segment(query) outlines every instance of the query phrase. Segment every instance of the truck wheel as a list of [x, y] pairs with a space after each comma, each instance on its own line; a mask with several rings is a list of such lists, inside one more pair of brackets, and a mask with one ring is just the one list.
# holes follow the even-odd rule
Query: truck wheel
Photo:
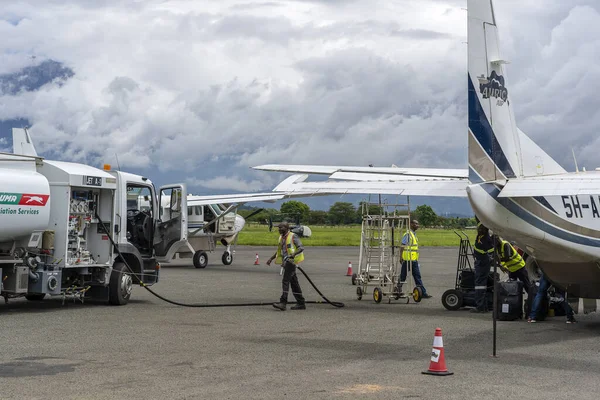
[[109, 303], [113, 305], [123, 305], [127, 304], [130, 298], [133, 285], [133, 280], [124, 263], [118, 262], [113, 265], [113, 269], [110, 280], [109, 289]]
[[463, 297], [462, 292], [454, 289], [450, 289], [445, 292], [442, 296], [442, 303], [444, 307], [448, 310], [455, 311], [453, 310], [458, 310], [462, 307], [463, 303]]
[[197, 268], [204, 268], [206, 267], [208, 263], [208, 259], [207, 254], [205, 251], [199, 250], [194, 253], [193, 260], [193, 265]]
[[233, 257], [231, 253], [226, 251], [226, 252], [223, 253], [222, 258], [222, 263], [225, 265], [231, 265], [233, 260]]
[[31, 301], [40, 301], [44, 299], [46, 295], [47, 294], [41, 293], [36, 293], [32, 294], [28, 294], [24, 297], [28, 300]]

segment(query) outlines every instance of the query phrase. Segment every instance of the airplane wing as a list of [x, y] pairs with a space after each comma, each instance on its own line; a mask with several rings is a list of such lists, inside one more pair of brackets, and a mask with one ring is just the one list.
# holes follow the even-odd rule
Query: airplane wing
[[509, 180], [500, 192], [499, 197], [530, 197], [543, 196], [596, 195], [599, 193], [600, 181], [600, 174], [593, 172], [579, 174], [571, 174], [534, 178], [513, 179]]
[[250, 202], [274, 202], [285, 198], [287, 194], [283, 193], [265, 192], [267, 193], [251, 193], [243, 194], [221, 195], [200, 196], [190, 195], [188, 196], [187, 201], [188, 206], [195, 206], [215, 204], [230, 204], [234, 203], [239, 204]]
[[[366, 167], [344, 166], [327, 166], [295, 165], [267, 164], [254, 167], [254, 169], [279, 172], [287, 172], [307, 174], [312, 174], [329, 175], [333, 179], [350, 179], [341, 177], [344, 176], [348, 177], [354, 175], [357, 177], [361, 176], [365, 178], [372, 176], [365, 180], [403, 180], [409, 177], [444, 178], [468, 179], [468, 169], [445, 169], [423, 168], [402, 168], [394, 166], [390, 167]], [[337, 174], [339, 178], [331, 176]], [[379, 175], [378, 179], [372, 178]], [[352, 180], [363, 180], [356, 178]]]
[[[273, 191], [285, 193], [289, 196], [300, 197], [319, 195], [346, 194], [381, 194], [419, 196], [466, 197], [466, 188], [468, 184], [468, 169], [401, 168], [395, 166], [389, 167], [365, 167], [331, 166], [289, 165], [269, 164], [252, 168], [261, 170], [281, 172], [297, 172], [279, 184]], [[325, 181], [307, 182], [309, 174], [329, 175], [329, 179]]]
[[350, 194], [381, 194], [417, 196], [467, 197], [466, 188], [468, 184], [468, 179], [435, 179], [429, 178], [411, 179], [400, 181], [376, 181], [354, 181], [332, 180], [316, 182], [305, 182], [309, 175], [303, 174], [297, 174], [289, 177], [280, 183], [273, 191], [285, 193], [287, 197], [307, 197], [317, 195]]

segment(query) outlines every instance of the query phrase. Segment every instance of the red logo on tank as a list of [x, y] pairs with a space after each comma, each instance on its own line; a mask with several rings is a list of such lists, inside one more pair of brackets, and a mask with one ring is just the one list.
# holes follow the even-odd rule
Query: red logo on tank
[[35, 206], [45, 206], [49, 198], [49, 195], [37, 194], [22, 194], [21, 198], [18, 204], [20, 205]]

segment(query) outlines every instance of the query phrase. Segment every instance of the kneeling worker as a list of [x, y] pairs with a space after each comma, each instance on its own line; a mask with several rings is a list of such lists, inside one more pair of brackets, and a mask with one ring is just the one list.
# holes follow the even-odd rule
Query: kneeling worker
[[284, 270], [282, 281], [282, 294], [279, 303], [274, 303], [273, 307], [285, 312], [287, 305], [289, 288], [291, 283], [292, 291], [297, 303], [296, 305], [291, 307], [292, 310], [302, 310], [306, 309], [305, 302], [296, 272], [296, 265], [300, 263], [304, 260], [304, 249], [299, 237], [289, 230], [289, 225], [286, 221], [279, 224], [278, 229], [280, 234], [277, 252], [272, 257], [267, 260], [267, 265], [270, 265], [273, 260], [276, 259], [276, 264], [281, 264]]
[[504, 270], [509, 272], [509, 278], [520, 280], [523, 284], [526, 293], [529, 293], [531, 285], [527, 271], [525, 267], [525, 261], [509, 242], [495, 235], [497, 249], [499, 256], [501, 265]]

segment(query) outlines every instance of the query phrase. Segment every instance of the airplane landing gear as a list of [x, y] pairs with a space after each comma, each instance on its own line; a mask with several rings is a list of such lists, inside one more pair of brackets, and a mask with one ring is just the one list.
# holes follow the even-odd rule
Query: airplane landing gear
[[233, 260], [233, 256], [230, 251], [225, 251], [222, 256], [222, 263], [225, 265], [231, 265]]
[[208, 262], [208, 257], [206, 252], [201, 250], [195, 252], [193, 258], [193, 265], [197, 268], [204, 268], [207, 266]]

